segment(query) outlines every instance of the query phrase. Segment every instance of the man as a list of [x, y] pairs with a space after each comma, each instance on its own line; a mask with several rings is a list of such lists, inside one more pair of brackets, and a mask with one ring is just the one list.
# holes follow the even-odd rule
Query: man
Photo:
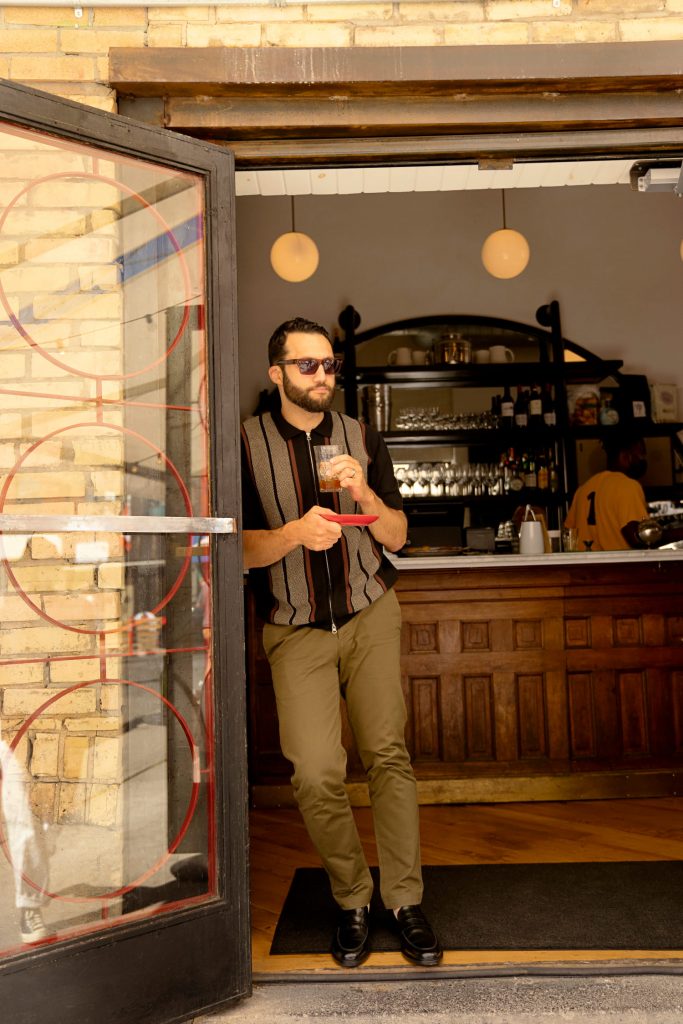
[[[331, 954], [342, 967], [357, 967], [369, 956], [369, 906], [373, 885], [345, 788], [346, 756], [341, 740], [340, 695], [345, 699], [349, 720], [368, 780], [380, 865], [380, 889], [385, 908], [394, 912], [403, 954], [412, 962], [428, 967], [440, 962], [442, 950], [420, 907], [422, 891], [416, 785], [404, 739], [406, 715], [400, 676], [400, 609], [392, 587], [398, 575], [382, 550], [398, 551], [405, 543], [407, 527], [391, 461], [382, 437], [371, 428], [331, 410], [338, 364], [326, 328], [299, 317], [278, 327], [269, 341], [269, 378], [278, 388], [282, 409], [252, 417], [242, 425], [244, 560], [264, 624], [263, 642], [272, 672], [283, 754], [293, 763], [292, 784], [304, 821], [326, 869], [340, 911]], [[332, 459], [342, 490], [321, 496], [316, 479], [314, 446], [340, 443], [346, 452]], [[378, 516], [367, 529], [339, 525], [322, 517], [330, 511]]]
[[[620, 550], [645, 547], [638, 534], [638, 524], [649, 515], [645, 495], [639, 481], [647, 471], [646, 447], [642, 438], [622, 434], [602, 442], [607, 455], [607, 469], [594, 475], [577, 490], [565, 521], [565, 526], [578, 528], [580, 550]], [[679, 526], [664, 529], [662, 543], [681, 539], [683, 532]]]

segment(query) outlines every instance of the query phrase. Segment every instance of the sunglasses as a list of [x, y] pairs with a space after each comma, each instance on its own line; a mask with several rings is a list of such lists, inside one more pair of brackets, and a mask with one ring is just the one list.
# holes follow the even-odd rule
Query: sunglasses
[[330, 375], [339, 373], [342, 367], [342, 359], [329, 357], [329, 358], [320, 359], [312, 358], [308, 358], [288, 359], [279, 361], [275, 365], [283, 366], [288, 365], [297, 365], [299, 372], [303, 375], [314, 375], [321, 364], [325, 374]]

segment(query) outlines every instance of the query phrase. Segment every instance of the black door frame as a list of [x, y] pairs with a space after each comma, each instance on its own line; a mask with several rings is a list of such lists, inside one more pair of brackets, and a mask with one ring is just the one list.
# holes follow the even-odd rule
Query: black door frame
[[[0, 961], [3, 1019], [9, 1024], [62, 1024], [65, 1015], [81, 1024], [162, 1024], [209, 1012], [251, 993], [251, 981], [247, 840], [246, 714], [245, 708], [241, 540], [235, 534], [215, 537], [212, 571], [214, 583], [213, 650], [214, 682], [217, 897], [203, 904], [112, 927], [104, 931], [37, 947]], [[0, 118], [7, 123], [201, 175], [205, 181], [207, 323], [210, 406], [213, 442], [210, 453], [212, 517], [238, 517], [240, 487], [238, 422], [234, 220], [234, 163], [232, 155], [208, 143], [147, 126], [10, 82], [0, 82]]]

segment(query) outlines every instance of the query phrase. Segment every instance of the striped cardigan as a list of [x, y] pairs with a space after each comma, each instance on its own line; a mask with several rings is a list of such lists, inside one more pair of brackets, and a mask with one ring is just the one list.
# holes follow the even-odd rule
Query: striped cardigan
[[[380, 434], [356, 420], [336, 412], [326, 413], [321, 424], [308, 435], [286, 422], [280, 413], [268, 413], [248, 419], [242, 426], [243, 474], [243, 529], [274, 529], [302, 516], [315, 503], [346, 514], [360, 511], [347, 492], [318, 494], [312, 449], [318, 444], [339, 443], [360, 463], [371, 487], [390, 507], [401, 508], [401, 500], [388, 453]], [[343, 527], [341, 540], [326, 552], [314, 552], [300, 546], [268, 568], [250, 570], [249, 577], [256, 594], [259, 611], [266, 620], [279, 625], [313, 625], [329, 628], [333, 623], [338, 627], [383, 594], [395, 581], [397, 573], [368, 529]]]

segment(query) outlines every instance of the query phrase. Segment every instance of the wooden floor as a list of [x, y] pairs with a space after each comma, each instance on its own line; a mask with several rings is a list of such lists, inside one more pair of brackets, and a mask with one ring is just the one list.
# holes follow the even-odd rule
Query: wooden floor
[[[520, 862], [661, 860], [683, 859], [683, 798], [480, 805], [430, 806], [420, 808], [423, 864], [515, 863]], [[251, 812], [252, 943], [254, 976], [259, 977], [299, 973], [318, 977], [348, 975], [355, 978], [380, 973], [395, 974], [397, 969], [412, 970], [398, 953], [373, 953], [362, 967], [347, 972], [337, 967], [328, 955], [304, 956], [269, 956], [269, 949], [278, 916], [296, 867], [320, 865], [296, 809], [260, 809]], [[683, 959], [683, 951], [510, 951], [483, 952], [445, 952], [442, 968], [427, 969], [431, 974], [472, 966], [570, 962]], [[354, 810], [369, 863], [377, 864], [370, 812], [366, 807]]]

